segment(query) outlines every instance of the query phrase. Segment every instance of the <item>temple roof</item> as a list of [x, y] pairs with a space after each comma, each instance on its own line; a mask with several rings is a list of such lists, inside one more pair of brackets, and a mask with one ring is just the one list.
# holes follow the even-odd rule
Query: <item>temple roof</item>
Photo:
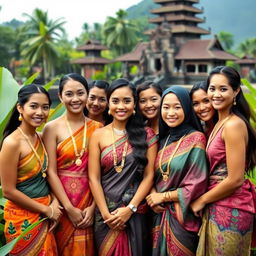
[[98, 57], [89, 56], [91, 57], [87, 56], [89, 57], [86, 57], [78, 59], [71, 61], [71, 63], [76, 64], [108, 64], [112, 61], [104, 58]]
[[139, 62], [143, 51], [148, 47], [149, 43], [147, 42], [139, 42], [135, 47], [130, 53], [127, 53], [116, 58], [114, 61], [129, 62]]
[[98, 40], [88, 40], [85, 45], [83, 45], [77, 48], [78, 51], [93, 50], [108, 50], [108, 48], [100, 43]]
[[[171, 25], [171, 31], [173, 34], [182, 33], [201, 34], [200, 35], [204, 34], [205, 35], [209, 34], [211, 33], [207, 30], [196, 26], [178, 25]], [[153, 33], [154, 29], [152, 29], [144, 32], [144, 34], [149, 35], [151, 35]]]
[[165, 21], [171, 22], [174, 21], [191, 21], [199, 23], [205, 22], [205, 20], [200, 18], [191, 16], [183, 15], [178, 15], [168, 14], [170, 15], [165, 15], [165, 17], [162, 16], [154, 18], [149, 19], [149, 22], [152, 23], [161, 23]]
[[244, 56], [244, 57], [236, 61], [237, 64], [256, 64], [256, 58], [255, 58], [248, 56]]
[[[158, 4], [172, 2], [177, 2], [180, 0], [154, 0], [154, 2]], [[186, 0], [186, 2], [198, 3], [200, 1], [198, 0]]]
[[224, 51], [220, 43], [217, 38], [213, 38], [215, 39], [207, 40], [191, 40], [187, 41], [184, 45], [182, 45], [179, 51], [175, 57], [176, 60], [207, 60], [211, 59], [226, 60], [235, 60], [239, 59], [235, 56]]
[[202, 13], [203, 11], [203, 10], [190, 6], [180, 4], [178, 5], [170, 5], [164, 6], [151, 10], [151, 13], [156, 14], [167, 13], [172, 12], [178, 12], [183, 11], [197, 13], [195, 14]]

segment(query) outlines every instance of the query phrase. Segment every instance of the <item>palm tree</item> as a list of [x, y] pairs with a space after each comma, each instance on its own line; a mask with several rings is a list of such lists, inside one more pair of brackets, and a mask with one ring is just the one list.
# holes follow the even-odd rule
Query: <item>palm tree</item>
[[116, 17], [108, 17], [107, 20], [103, 26], [103, 36], [108, 47], [112, 48], [119, 55], [127, 52], [131, 50], [135, 45], [137, 41], [137, 35], [136, 37], [137, 28], [135, 24], [131, 21], [127, 19], [125, 19], [127, 15], [127, 12], [123, 10], [119, 10], [116, 14]]
[[227, 51], [231, 50], [232, 46], [233, 48], [234, 42], [234, 38], [233, 34], [229, 33], [230, 32], [221, 31], [220, 33], [219, 31], [218, 37], [220, 41], [223, 45], [225, 50]]
[[247, 56], [254, 57], [255, 59], [256, 55], [256, 38], [250, 38], [244, 41], [245, 42], [240, 43], [238, 47], [238, 51], [240, 52], [241, 56]]
[[32, 66], [36, 63], [43, 63], [43, 75], [44, 79], [48, 79], [53, 72], [55, 59], [58, 57], [58, 53], [56, 49], [56, 42], [60, 39], [61, 35], [60, 33], [64, 33], [63, 23], [64, 25], [65, 21], [61, 18], [56, 20], [52, 20], [48, 18], [48, 13], [43, 11], [39, 9], [35, 9], [32, 16], [25, 14], [30, 20], [27, 25], [27, 31], [25, 35], [27, 39], [22, 43], [22, 54], [30, 63]]

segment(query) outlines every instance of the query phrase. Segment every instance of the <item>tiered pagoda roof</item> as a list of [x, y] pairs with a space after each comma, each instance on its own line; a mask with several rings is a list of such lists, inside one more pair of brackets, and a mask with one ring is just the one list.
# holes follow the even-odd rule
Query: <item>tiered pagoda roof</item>
[[77, 59], [72, 61], [72, 63], [77, 64], [85, 65], [86, 64], [100, 64], [102, 65], [109, 64], [111, 61], [105, 58], [102, 58], [101, 55], [101, 51], [104, 50], [108, 50], [108, 48], [100, 43], [99, 41], [95, 40], [88, 40], [85, 45], [83, 45], [77, 48], [78, 51], [84, 51], [86, 55], [84, 58]]
[[[195, 16], [199, 14], [203, 13], [203, 9], [200, 9], [193, 6], [194, 4], [199, 2], [199, 0], [154, 0], [154, 2], [162, 6], [154, 9], [150, 12], [159, 16], [158, 17], [152, 18], [148, 22], [153, 23], [159, 25], [164, 22], [168, 22], [171, 26], [172, 32], [174, 34], [197, 34], [197, 36], [209, 34], [211, 33], [208, 30], [198, 27], [198, 23], [202, 23], [206, 20]], [[146, 34], [150, 34], [150, 31], [146, 31]]]

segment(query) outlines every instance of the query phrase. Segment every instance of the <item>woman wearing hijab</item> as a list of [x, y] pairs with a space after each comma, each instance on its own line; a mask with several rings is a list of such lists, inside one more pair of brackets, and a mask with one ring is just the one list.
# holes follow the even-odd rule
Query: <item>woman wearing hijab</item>
[[153, 217], [153, 250], [152, 255], [156, 256], [177, 255], [195, 255], [198, 242], [198, 238], [197, 233], [200, 227], [200, 218], [195, 217], [189, 206], [191, 202], [197, 198], [206, 191], [207, 185], [207, 164], [205, 150], [206, 140], [193, 110], [189, 94], [187, 90], [178, 86], [173, 86], [164, 91], [162, 98], [160, 109], [160, 115], [159, 138], [160, 141], [158, 153], [155, 163], [155, 186], [151, 193], [147, 198], [148, 203], [155, 213]]

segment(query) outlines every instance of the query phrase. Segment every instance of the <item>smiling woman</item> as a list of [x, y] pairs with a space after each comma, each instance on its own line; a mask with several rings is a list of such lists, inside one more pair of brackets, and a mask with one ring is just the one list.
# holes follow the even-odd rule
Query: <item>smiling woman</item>
[[91, 136], [94, 131], [101, 126], [101, 124], [85, 117], [83, 112], [86, 104], [88, 92], [88, 87], [86, 79], [78, 74], [72, 73], [62, 77], [59, 86], [59, 96], [66, 109], [66, 113], [62, 116], [48, 123], [43, 132], [43, 138], [47, 150], [49, 154], [49, 158], [48, 179], [52, 189], [65, 209], [65, 213], [60, 220], [58, 228], [56, 233], [58, 250], [61, 255], [94, 255], [94, 248], [92, 226], [95, 206], [90, 192], [87, 175], [88, 153], [88, 144]]
[[133, 85], [127, 80], [122, 78], [113, 81], [108, 90], [109, 111], [113, 118], [113, 122], [103, 128], [96, 131], [93, 135], [89, 148], [90, 152], [89, 161], [89, 177], [91, 189], [98, 208], [96, 211], [95, 234], [95, 238], [98, 250], [100, 256], [107, 255], [134, 256], [149, 255], [148, 238], [149, 230], [147, 229], [146, 218], [147, 205], [144, 199], [153, 184], [153, 165], [156, 152], [156, 136], [150, 128], [144, 129], [142, 116], [134, 110], [137, 100], [136, 91]]
[[[48, 165], [48, 157], [40, 136], [35, 130], [48, 118], [51, 101], [48, 94], [44, 88], [33, 84], [22, 87], [19, 91], [18, 96], [18, 102], [13, 111], [8, 124], [5, 128], [0, 157], [0, 167], [1, 181], [3, 192], [3, 196], [8, 199], [5, 205], [4, 213], [5, 225], [5, 233], [6, 241], [10, 242], [21, 234], [24, 229], [46, 216], [53, 221], [57, 221], [61, 213], [59, 204], [55, 197], [50, 195], [49, 188], [45, 178]], [[57, 250], [53, 234], [49, 230], [49, 220], [39, 223], [39, 226], [29, 231], [27, 235], [27, 239], [20, 239], [11, 252], [12, 255], [23, 255], [27, 254], [36, 255], [42, 254], [51, 255], [57, 255]]]

